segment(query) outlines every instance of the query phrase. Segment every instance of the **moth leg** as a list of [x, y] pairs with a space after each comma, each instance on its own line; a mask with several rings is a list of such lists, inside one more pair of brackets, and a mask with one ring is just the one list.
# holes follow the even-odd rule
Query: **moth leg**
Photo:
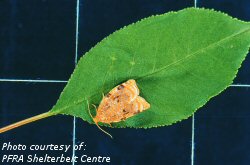
[[112, 128], [113, 128], [112, 124], [110, 123], [106, 123]]
[[102, 99], [106, 98], [105, 97], [104, 93], [102, 91]]
[[92, 104], [92, 105], [95, 109], [97, 113], [97, 109], [96, 105]]
[[88, 109], [89, 114], [94, 121], [94, 118], [91, 113], [90, 110], [89, 101], [87, 99], [87, 103]]

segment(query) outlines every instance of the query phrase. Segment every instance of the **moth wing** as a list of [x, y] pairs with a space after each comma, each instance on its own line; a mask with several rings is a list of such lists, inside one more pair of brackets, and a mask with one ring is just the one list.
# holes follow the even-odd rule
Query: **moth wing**
[[137, 99], [137, 103], [141, 105], [142, 107], [142, 111], [146, 110], [150, 108], [150, 104], [142, 97], [138, 96]]
[[143, 98], [139, 96], [133, 101], [133, 102], [126, 107], [127, 111], [134, 115], [143, 111], [149, 108], [150, 108], [150, 104]]
[[135, 80], [128, 80], [128, 81], [119, 85], [114, 88], [104, 97], [99, 106], [97, 112], [96, 119], [97, 117], [100, 121], [105, 123], [118, 122], [129, 117], [133, 116], [135, 113], [135, 109], [138, 103], [136, 102], [142, 102], [142, 101], [146, 102], [143, 98], [139, 97], [139, 90], [136, 84]]
[[124, 120], [133, 116], [150, 108], [150, 104], [143, 98], [139, 96], [137, 96], [135, 100], [129, 104], [128, 104], [123, 107], [123, 109], [119, 109], [120, 118], [115, 121], [111, 121], [114, 122], [118, 122]]
[[124, 106], [121, 104], [129, 104], [134, 101], [139, 94], [139, 90], [136, 84], [135, 80], [132, 79], [125, 82], [115, 87], [105, 96], [104, 97], [101, 102], [98, 108], [98, 110], [101, 109], [106, 110], [110, 108], [110, 107], [119, 103], [121, 107], [122, 106]]
[[99, 119], [102, 122], [106, 123], [110, 123], [119, 122], [127, 119], [150, 108], [150, 104], [143, 98], [139, 96], [137, 96], [135, 100], [129, 104], [124, 104], [120, 103], [114, 104], [107, 109], [105, 110], [100, 109], [98, 113]]

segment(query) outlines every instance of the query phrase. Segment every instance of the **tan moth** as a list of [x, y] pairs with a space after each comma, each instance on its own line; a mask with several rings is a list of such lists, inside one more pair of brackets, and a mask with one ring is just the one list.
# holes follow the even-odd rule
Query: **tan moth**
[[105, 123], [111, 125], [111, 123], [119, 122], [127, 119], [150, 108], [150, 104], [143, 98], [139, 96], [139, 92], [140, 92], [135, 80], [131, 79], [117, 86], [104, 96], [97, 109], [96, 110], [96, 116], [94, 117], [90, 114], [92, 116], [93, 120], [98, 127], [100, 129], [107, 134], [112, 137], [112, 136], [101, 128], [99, 127], [98, 122]]

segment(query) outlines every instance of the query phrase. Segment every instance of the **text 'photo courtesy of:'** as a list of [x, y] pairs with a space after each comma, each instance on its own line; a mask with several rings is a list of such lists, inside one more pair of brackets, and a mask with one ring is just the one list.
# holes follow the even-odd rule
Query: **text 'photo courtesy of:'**
[[12, 0], [2, 0], [0, 6], [0, 165], [20, 164], [27, 165], [73, 164], [148, 165], [168, 164], [173, 165], [250, 165], [250, 159], [250, 125], [250, 102], [250, 0], [235, 1], [231, 0], [167, 0], [158, 1], [138, 0], [109, 0], [105, 1], [95, 0], [28, 0], [24, 1]]

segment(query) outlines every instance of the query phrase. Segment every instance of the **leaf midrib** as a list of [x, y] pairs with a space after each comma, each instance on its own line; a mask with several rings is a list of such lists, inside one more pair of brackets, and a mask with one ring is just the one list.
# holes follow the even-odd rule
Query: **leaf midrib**
[[[247, 28], [237, 33], [235, 33], [226, 37], [203, 48], [197, 50], [197, 51], [190, 54], [189, 54], [183, 58], [180, 59], [163, 67], [148, 74], [146, 74], [138, 78], [137, 79], [137, 80], [141, 79], [145, 79], [143, 78], [148, 77], [158, 73], [167, 69], [171, 67], [172, 66], [177, 65], [192, 57], [194, 57], [199, 53], [211, 48], [215, 48], [219, 44], [231, 39], [232, 39], [242, 34], [246, 33], [250, 31], [250, 27]], [[56, 109], [53, 108], [49, 111], [54, 115], [59, 114], [63, 111], [67, 109], [72, 107], [73, 106], [81, 103], [88, 100], [86, 98], [86, 97], [83, 99], [81, 99], [68, 106], [65, 106], [56, 110]], [[87, 98], [90, 98], [96, 95], [97, 93], [94, 94], [88, 97]], [[80, 116], [83, 120], [86, 120]], [[68, 114], [66, 113], [61, 113], [64, 114]], [[53, 109], [53, 113], [52, 111]]]
[[195, 55], [205, 51], [206, 50], [210, 48], [215, 48], [213, 47], [219, 45], [217, 44], [223, 43], [223, 42], [238, 36], [244, 33], [246, 33], [250, 31], [250, 27], [248, 28], [247, 28], [239, 32], [226, 37], [205, 47], [197, 50], [198, 51], [192, 52], [194, 53], [189, 54], [183, 58], [182, 58], [167, 65], [157, 70], [154, 70], [156, 71], [149, 73], [151, 74], [146, 74], [138, 78], [138, 79], [142, 79], [146, 77], [151, 76], [155, 74], [165, 70], [174, 65], [181, 64], [179, 63], [183, 62], [189, 58], [194, 57], [195, 57]]

